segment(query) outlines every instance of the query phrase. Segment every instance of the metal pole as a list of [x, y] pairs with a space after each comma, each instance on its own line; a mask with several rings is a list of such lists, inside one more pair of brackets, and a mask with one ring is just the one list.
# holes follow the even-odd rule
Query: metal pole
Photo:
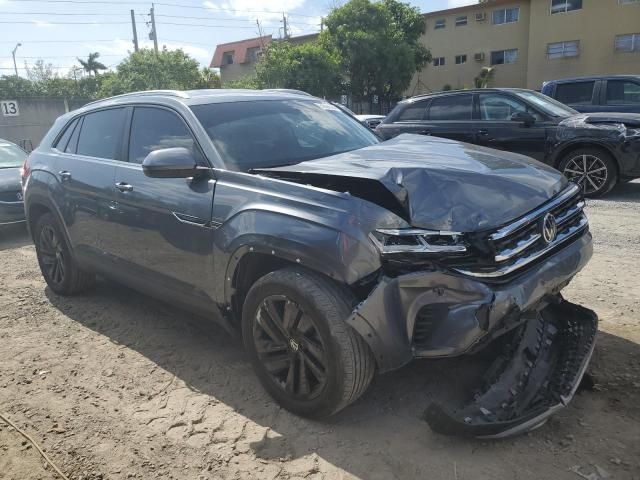
[[134, 52], [138, 52], [139, 48], [138, 41], [136, 25], [135, 18], [135, 14], [133, 9], [130, 10], [131, 15], [131, 19], [132, 25], [133, 34]]
[[284, 33], [284, 38], [285, 40], [289, 38], [287, 24], [287, 19], [284, 12], [283, 13], [283, 17]]
[[14, 67], [15, 75], [18, 76], [18, 72], [15, 55], [18, 48], [19, 47], [21, 46], [21, 43], [17, 43], [15, 47], [12, 52], [13, 61]]
[[152, 28], [154, 45], [154, 49], [157, 54], [158, 50], [157, 32], [154, 13], [154, 5], [152, 2], [152, 6], [150, 12], [151, 20], [152, 24]]

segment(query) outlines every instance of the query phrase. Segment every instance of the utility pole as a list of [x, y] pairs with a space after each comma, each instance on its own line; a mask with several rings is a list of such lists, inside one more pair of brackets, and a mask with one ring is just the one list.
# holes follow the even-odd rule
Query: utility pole
[[19, 47], [21, 46], [21, 43], [17, 43], [15, 47], [12, 52], [13, 61], [14, 67], [15, 75], [18, 76], [18, 72], [15, 55], [18, 48]]
[[136, 25], [135, 18], [135, 14], [133, 9], [130, 10], [131, 18], [133, 35], [134, 51], [138, 52], [139, 48], [138, 41]]
[[287, 19], [284, 12], [283, 11], [283, 16], [284, 34], [284, 38], [285, 40], [289, 38], [288, 31], [287, 23]]
[[320, 27], [322, 33], [324, 29], [324, 17], [321, 18], [321, 22]]
[[153, 40], [154, 42], [154, 49], [157, 54], [158, 50], [157, 32], [154, 13], [154, 5], [152, 2], [152, 6], [150, 10], [150, 16], [151, 20], [152, 30], [149, 36], [149, 38]]

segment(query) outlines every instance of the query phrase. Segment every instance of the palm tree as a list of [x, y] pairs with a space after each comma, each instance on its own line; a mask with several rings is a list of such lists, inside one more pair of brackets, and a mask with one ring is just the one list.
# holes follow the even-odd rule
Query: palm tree
[[98, 70], [105, 70], [108, 68], [102, 63], [96, 60], [101, 56], [98, 52], [90, 53], [86, 61], [79, 58], [77, 59], [86, 72], [87, 72], [90, 76], [92, 72], [94, 75], [98, 75]]
[[475, 88], [488, 88], [489, 84], [493, 79], [495, 72], [495, 68], [491, 67], [482, 67], [482, 68], [478, 76], [474, 78]]

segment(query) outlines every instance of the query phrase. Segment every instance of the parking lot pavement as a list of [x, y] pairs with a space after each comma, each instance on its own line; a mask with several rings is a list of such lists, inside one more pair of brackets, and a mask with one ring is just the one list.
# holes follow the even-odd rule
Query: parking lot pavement
[[[568, 299], [597, 310], [601, 319], [601, 332], [590, 370], [595, 385], [578, 394], [571, 405], [535, 432], [515, 439], [495, 442], [464, 440], [433, 434], [420, 418], [428, 400], [451, 387], [468, 371], [464, 361], [422, 361], [375, 379], [371, 389], [362, 399], [329, 421], [315, 422], [300, 419], [277, 407], [260, 387], [238, 343], [205, 321], [103, 280], [92, 293], [65, 299], [50, 292], [41, 278], [32, 246], [23, 228], [0, 231], [0, 409], [44, 447], [56, 464], [72, 479], [174, 478], [179, 479], [249, 478], [482, 479], [570, 479], [591, 478], [640, 479], [640, 273], [640, 181], [618, 187], [607, 199], [590, 201], [588, 211], [595, 240], [595, 254], [591, 263], [564, 292]], [[14, 431], [0, 422], [0, 470], [8, 479], [54, 478], [32, 447]]]

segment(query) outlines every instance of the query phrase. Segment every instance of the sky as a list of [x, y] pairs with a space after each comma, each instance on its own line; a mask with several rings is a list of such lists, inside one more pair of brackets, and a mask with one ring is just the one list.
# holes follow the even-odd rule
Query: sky
[[[76, 57], [86, 58], [90, 52], [99, 52], [101, 62], [113, 69], [133, 48], [130, 9], [134, 10], [140, 47], [152, 47], [152, 42], [148, 40], [150, 1], [136, 0], [0, 0], [0, 75], [13, 73], [12, 51], [17, 43], [21, 43], [16, 52], [16, 61], [20, 75], [25, 76], [25, 62], [30, 65], [39, 59], [52, 64], [59, 75], [66, 76], [71, 66], [78, 64]], [[159, 45], [170, 49], [181, 48], [204, 66], [209, 66], [216, 44], [259, 36], [257, 19], [263, 34], [278, 37], [282, 32], [282, 12], [287, 13], [290, 35], [300, 35], [319, 31], [321, 18], [329, 12], [332, 6], [342, 4], [345, 0], [166, 0], [154, 3]], [[426, 12], [474, 3], [478, 0], [404, 0]]]

